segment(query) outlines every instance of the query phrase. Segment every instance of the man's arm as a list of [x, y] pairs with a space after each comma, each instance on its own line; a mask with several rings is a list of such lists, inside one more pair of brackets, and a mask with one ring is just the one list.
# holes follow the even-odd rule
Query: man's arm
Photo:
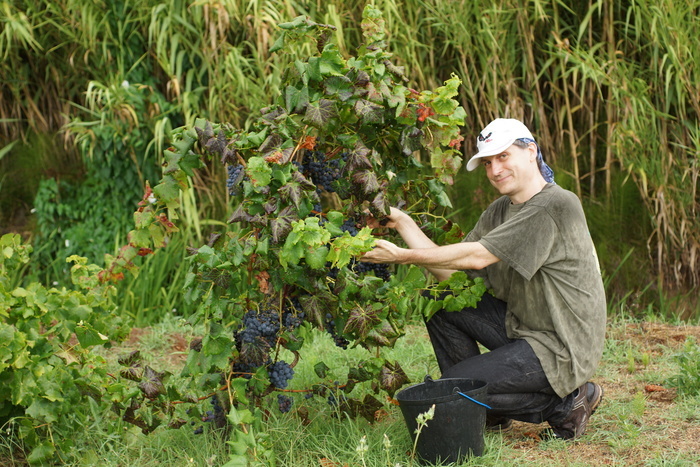
[[376, 247], [362, 256], [360, 260], [365, 262], [401, 264], [413, 264], [425, 267], [440, 281], [447, 279], [450, 275], [458, 270], [469, 269], [481, 269], [500, 260], [479, 243], [475, 242], [460, 243], [442, 246], [438, 246], [427, 237], [409, 215], [391, 207], [391, 212], [387, 226], [395, 228], [409, 248], [401, 248], [390, 242], [383, 240], [377, 240]]

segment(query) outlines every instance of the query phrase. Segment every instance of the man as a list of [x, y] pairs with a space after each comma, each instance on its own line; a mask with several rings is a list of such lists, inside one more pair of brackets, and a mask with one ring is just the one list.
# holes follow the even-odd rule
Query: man
[[[494, 294], [485, 293], [477, 307], [455, 312], [439, 311], [426, 324], [443, 378], [465, 378], [486, 381], [488, 385], [487, 429], [509, 429], [513, 419], [534, 423], [548, 422], [555, 437], [571, 440], [584, 434], [589, 418], [602, 400], [603, 391], [600, 385], [587, 381], [594, 373], [602, 354], [606, 320], [605, 296], [597, 258], [580, 201], [574, 194], [556, 185], [532, 135], [524, 124], [515, 119], [495, 119], [480, 133], [477, 143], [478, 153], [467, 162], [469, 172], [481, 165], [491, 183], [502, 196], [488, 207], [462, 243], [437, 247], [407, 214], [392, 207], [386, 227], [395, 228], [409, 248], [401, 248], [389, 241], [377, 240], [375, 248], [362, 257], [362, 261], [378, 263], [413, 264], [425, 267], [439, 280], [445, 280], [456, 270], [466, 270], [472, 277], [481, 276]], [[481, 355], [478, 343], [490, 351]], [[374, 219], [369, 225], [378, 227]]]

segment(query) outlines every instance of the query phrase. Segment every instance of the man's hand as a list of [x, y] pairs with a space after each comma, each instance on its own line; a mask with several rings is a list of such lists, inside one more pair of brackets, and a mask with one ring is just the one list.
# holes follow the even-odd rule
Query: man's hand
[[379, 228], [397, 228], [398, 224], [406, 219], [411, 220], [409, 216], [405, 213], [391, 206], [390, 210], [390, 214], [386, 217], [379, 219], [371, 216], [367, 218], [366, 222], [368, 226], [374, 229]]
[[401, 254], [404, 250], [391, 242], [379, 239], [373, 249], [363, 254], [359, 259], [361, 262], [378, 263], [401, 264]]

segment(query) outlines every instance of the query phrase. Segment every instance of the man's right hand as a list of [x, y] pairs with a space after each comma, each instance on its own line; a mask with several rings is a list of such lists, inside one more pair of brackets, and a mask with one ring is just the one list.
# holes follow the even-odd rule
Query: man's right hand
[[392, 228], [396, 229], [398, 224], [401, 222], [405, 222], [405, 218], [412, 222], [412, 219], [407, 214], [400, 210], [391, 206], [389, 215], [383, 218], [379, 219], [370, 216], [367, 220], [367, 225], [373, 229], [380, 228]]

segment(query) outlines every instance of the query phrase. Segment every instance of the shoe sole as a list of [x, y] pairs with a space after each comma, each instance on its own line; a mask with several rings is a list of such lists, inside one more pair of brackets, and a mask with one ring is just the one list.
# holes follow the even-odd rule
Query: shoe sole
[[602, 387], [596, 383], [591, 383], [594, 385], [593, 400], [589, 401], [590, 415], [593, 415], [600, 404], [602, 400], [604, 395], [604, 391]]

